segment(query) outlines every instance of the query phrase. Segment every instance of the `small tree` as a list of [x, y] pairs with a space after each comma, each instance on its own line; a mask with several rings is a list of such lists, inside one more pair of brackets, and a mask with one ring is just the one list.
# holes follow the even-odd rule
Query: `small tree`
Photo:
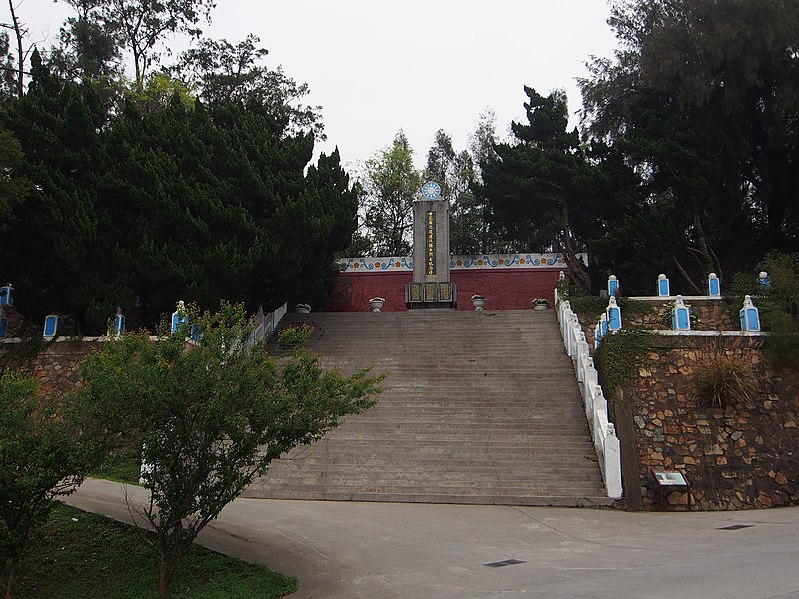
[[54, 504], [53, 498], [71, 494], [82, 481], [85, 475], [97, 461], [99, 444], [89, 430], [79, 428], [71, 413], [57, 408], [55, 402], [42, 400], [37, 396], [38, 381], [14, 372], [6, 372], [0, 379], [0, 524], [0, 558], [7, 567], [5, 598], [10, 599], [19, 578], [27, 544], [33, 530], [46, 520]]
[[413, 201], [418, 194], [422, 183], [421, 178], [413, 163], [413, 151], [404, 133], [400, 130], [395, 137], [392, 146], [379, 151], [365, 163], [363, 185], [365, 192], [365, 201], [363, 206], [364, 222], [372, 242], [373, 250], [377, 255], [396, 256], [406, 255], [412, 249], [409, 241], [413, 223]]
[[145, 486], [151, 490], [151, 500], [142, 513], [156, 532], [160, 551], [160, 595], [170, 598], [170, 586], [185, 551], [199, 532], [258, 475], [265, 473], [270, 462], [297, 445], [312, 442], [337, 425], [342, 416], [359, 412], [374, 404], [370, 396], [378, 392], [379, 377], [370, 377], [367, 369], [347, 377], [336, 371], [322, 371], [318, 358], [301, 351], [279, 366], [262, 345], [247, 346], [248, 331], [242, 308], [224, 304], [219, 312], [198, 317], [195, 310], [189, 320], [199, 325], [200, 334], [195, 342], [187, 340], [188, 328], [154, 342], [146, 334], [131, 334], [87, 358], [82, 367], [86, 395], [96, 407], [96, 416], [113, 428], [134, 434], [143, 446], [143, 459], [154, 467], [144, 475]]

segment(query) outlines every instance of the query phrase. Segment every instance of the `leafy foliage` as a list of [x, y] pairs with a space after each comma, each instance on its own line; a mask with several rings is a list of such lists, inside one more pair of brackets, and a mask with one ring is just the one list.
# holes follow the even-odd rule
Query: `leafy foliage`
[[440, 129], [435, 136], [434, 143], [428, 153], [427, 164], [423, 174], [423, 179], [437, 181], [442, 187], [442, 197], [450, 203], [450, 251], [456, 254], [475, 254], [481, 252], [480, 245], [483, 213], [472, 189], [476, 182], [475, 166], [470, 153], [466, 150], [456, 153], [453, 147], [451, 137]]
[[282, 329], [277, 333], [277, 343], [281, 346], [293, 346], [307, 342], [314, 329], [313, 326], [307, 323], [289, 326]]
[[81, 428], [76, 417], [80, 412], [65, 413], [54, 404], [52, 398], [43, 402], [37, 395], [38, 383], [33, 379], [7, 370], [0, 379], [0, 559], [8, 569], [6, 581], [6, 597], [10, 598], [20, 575], [20, 570], [31, 535], [47, 518], [54, 505], [53, 498], [71, 494], [99, 458], [100, 437], [92, 432], [92, 428]]
[[0, 179], [1, 183], [0, 188], [0, 231], [10, 227], [10, 216], [17, 212], [29, 194], [34, 190], [30, 181], [22, 172], [24, 155], [19, 141], [12, 132], [5, 130], [0, 130]]
[[594, 357], [601, 384], [607, 394], [609, 400], [618, 400], [617, 389], [627, 382], [634, 379], [638, 374], [639, 368], [647, 364], [647, 355], [652, 349], [652, 333], [643, 330], [633, 329], [624, 329], [604, 337], [601, 344]]
[[223, 298], [277, 306], [291, 298], [320, 304], [332, 285], [335, 253], [346, 247], [355, 228], [359, 192], [341, 166], [338, 151], [311, 164], [314, 142], [311, 133], [287, 136], [282, 116], [261, 105], [237, 103], [206, 108], [180, 93], [179, 82], [156, 73], [142, 92], [129, 95], [123, 112], [110, 119], [92, 83], [65, 82], [52, 74], [36, 54], [31, 89], [0, 120], [19, 140], [25, 159], [14, 158], [12, 137], [9, 159], [15, 160], [14, 181], [30, 180], [33, 186], [24, 204], [15, 199], [6, 218], [14, 223], [0, 251], [5, 274], [18, 288], [19, 305], [26, 315], [39, 318], [53, 311], [76, 314], [80, 328], [99, 332], [119, 305], [128, 313], [138, 296], [139, 322], [151, 323], [178, 298], [187, 296], [209, 307]]
[[294, 446], [312, 442], [337, 425], [342, 417], [371, 407], [380, 377], [370, 377], [367, 369], [347, 377], [335, 371], [322, 371], [318, 358], [300, 351], [280, 367], [260, 344], [249, 348], [241, 341], [250, 337], [242, 308], [224, 304], [218, 314], [190, 314], [190, 322], [198, 324], [201, 333], [197, 342], [186, 344], [191, 325], [187, 324], [178, 333], [154, 342], [144, 334], [129, 335], [87, 358], [82, 367], [86, 398], [96, 407], [95, 418], [112, 428], [136, 435], [143, 448], [143, 460], [154, 467], [142, 477], [153, 495], [144, 515], [156, 531], [161, 557], [161, 595], [168, 598], [170, 585], [182, 556], [200, 531], [258, 475], [264, 473], [269, 463]]
[[[613, 144], [640, 176], [640, 208], [621, 221], [623, 228], [597, 250], [616, 253], [626, 235], [628, 247], [656, 264], [676, 266], [681, 276], [698, 290], [709, 270], [721, 274], [728, 265], [748, 260], [751, 251], [797, 248], [797, 205], [794, 199], [799, 182], [797, 163], [797, 78], [796, 41], [799, 30], [799, 8], [795, 3], [754, 0], [750, 2], [719, 3], [715, 0], [614, 0], [609, 21], [621, 43], [614, 60], [596, 58], [590, 66], [591, 77], [580, 82], [591, 133]], [[635, 279], [617, 268], [626, 279]]]
[[413, 224], [412, 204], [421, 187], [421, 177], [413, 164], [413, 151], [404, 133], [400, 130], [395, 137], [392, 146], [380, 151], [366, 162], [362, 184], [365, 194], [363, 205], [363, 219], [371, 241], [374, 255], [393, 256], [404, 256], [410, 252], [410, 234]]
[[197, 89], [200, 97], [206, 104], [255, 104], [264, 108], [278, 120], [287, 135], [296, 135], [302, 131], [312, 131], [317, 140], [326, 140], [320, 114], [321, 106], [301, 105], [302, 100], [311, 92], [307, 83], [299, 84], [285, 74], [280, 66], [272, 71], [259, 63], [269, 52], [257, 46], [260, 41], [257, 36], [250, 34], [235, 46], [226, 40], [200, 39], [198, 46], [182, 53], [179, 63], [173, 70], [192, 87]]
[[136, 87], [141, 89], [148, 69], [159, 59], [157, 48], [166, 34], [180, 32], [197, 37], [201, 32], [196, 26], [203, 18], [210, 22], [210, 12], [215, 6], [214, 0], [163, 0], [159, 2], [152, 2], [148, 0], [103, 0], [100, 6], [100, 21], [109, 31], [117, 32], [133, 59]]
[[524, 87], [529, 100], [525, 105], [528, 124], [512, 123], [515, 143], [496, 144], [494, 155], [489, 155], [481, 165], [484, 185], [491, 190], [488, 200], [491, 207], [493, 220], [502, 227], [506, 240], [512, 241], [516, 251], [538, 251], [549, 249], [564, 253], [569, 266], [569, 276], [585, 290], [591, 289], [591, 282], [576, 253], [584, 251], [591, 236], [602, 234], [602, 213], [612, 209], [617, 191], [605, 182], [604, 174], [597, 165], [593, 150], [581, 145], [577, 130], [567, 131], [568, 115], [565, 94], [556, 91], [544, 98], [532, 88]]
[[77, 82], [87, 80], [92, 82], [106, 106], [111, 107], [117, 103], [121, 94], [118, 83], [122, 78], [122, 42], [120, 32], [117, 28], [108, 26], [102, 18], [103, 0], [62, 0], [73, 8], [76, 13], [66, 19], [60, 30], [59, 45], [51, 49], [49, 63], [51, 67], [61, 78]]

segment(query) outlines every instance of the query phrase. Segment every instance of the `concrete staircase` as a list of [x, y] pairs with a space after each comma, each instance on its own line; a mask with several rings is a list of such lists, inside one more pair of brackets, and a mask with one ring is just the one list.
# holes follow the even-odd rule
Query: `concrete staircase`
[[388, 313], [358, 313], [290, 314], [281, 325], [308, 321], [316, 326], [307, 349], [321, 354], [324, 364], [350, 373], [365, 365], [374, 365], [374, 372], [389, 372], [376, 406], [361, 415], [352, 416], [316, 444], [297, 448], [272, 464], [267, 475], [251, 484], [244, 496], [263, 498], [565, 506], [609, 505], [569, 357], [564, 352], [554, 311], [464, 312], [443, 309]]

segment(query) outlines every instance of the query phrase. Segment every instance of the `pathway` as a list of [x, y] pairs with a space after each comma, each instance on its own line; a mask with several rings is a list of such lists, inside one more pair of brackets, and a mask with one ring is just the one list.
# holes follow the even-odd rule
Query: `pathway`
[[[456, 505], [292, 501], [241, 499], [228, 506], [199, 540], [212, 549], [260, 563], [300, 579], [300, 590], [292, 599], [481, 599], [485, 598], [610, 599], [633, 597], [664, 598], [799, 599], [799, 507], [764, 511], [685, 513], [626, 513], [612, 510]], [[89, 479], [67, 503], [130, 522], [125, 492], [134, 504], [146, 501], [144, 489]], [[510, 559], [524, 562], [500, 568], [484, 565]]]

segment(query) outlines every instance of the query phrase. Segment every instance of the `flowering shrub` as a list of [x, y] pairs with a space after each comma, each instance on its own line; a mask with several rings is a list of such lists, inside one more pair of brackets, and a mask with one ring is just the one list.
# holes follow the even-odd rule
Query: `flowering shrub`
[[307, 342], [314, 328], [311, 324], [304, 323], [302, 324], [289, 326], [281, 330], [277, 334], [277, 343], [281, 346], [291, 346], [301, 344]]

